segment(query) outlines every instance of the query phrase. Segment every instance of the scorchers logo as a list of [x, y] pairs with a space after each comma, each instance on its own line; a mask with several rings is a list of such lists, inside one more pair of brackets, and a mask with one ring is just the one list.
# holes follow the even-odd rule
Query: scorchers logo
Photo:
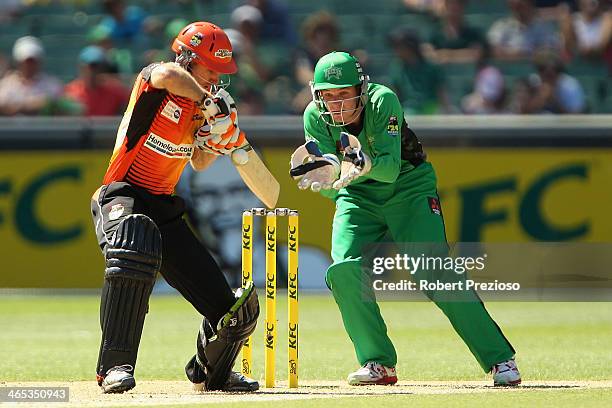
[[194, 47], [195, 47], [199, 46], [202, 42], [203, 36], [201, 33], [195, 33], [190, 40], [190, 45]]
[[193, 153], [193, 144], [182, 144], [178, 145], [168, 141], [153, 133], [151, 133], [147, 138], [144, 146], [163, 156], [175, 159], [190, 159]]

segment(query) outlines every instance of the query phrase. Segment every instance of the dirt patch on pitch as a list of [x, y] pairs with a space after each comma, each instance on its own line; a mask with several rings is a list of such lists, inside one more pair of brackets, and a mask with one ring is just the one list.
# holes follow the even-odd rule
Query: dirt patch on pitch
[[[216, 392], [198, 393], [192, 390], [190, 384], [184, 381], [139, 381], [135, 389], [123, 394], [106, 395], [101, 393], [92, 381], [68, 382], [0, 382], [0, 387], [70, 387], [70, 403], [54, 403], [52, 407], [121, 407], [211, 403], [253, 401], [281, 401], [301, 399], [329, 398], [374, 395], [448, 394], [459, 393], [513, 392], [518, 390], [577, 389], [612, 388], [612, 379], [601, 381], [526, 381], [518, 388], [494, 388], [488, 381], [402, 381], [394, 386], [382, 386], [352, 387], [341, 381], [302, 381], [298, 389], [287, 389], [282, 381], [275, 389], [263, 389], [253, 394], [236, 394]], [[41, 407], [41, 403], [19, 403], [19, 407]]]

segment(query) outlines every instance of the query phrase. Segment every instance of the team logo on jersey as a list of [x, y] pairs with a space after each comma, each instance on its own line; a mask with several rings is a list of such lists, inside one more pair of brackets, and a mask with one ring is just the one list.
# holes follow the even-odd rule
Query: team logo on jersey
[[395, 137], [399, 134], [399, 127], [398, 120], [396, 116], [390, 116], [389, 119], [387, 127], [387, 131], [388, 135]]
[[181, 116], [182, 110], [182, 108], [178, 106], [178, 105], [171, 101], [168, 101], [166, 105], [164, 107], [161, 113], [162, 115], [170, 120], [175, 123], [178, 123]]
[[324, 71], [324, 72], [326, 80], [329, 80], [333, 78], [340, 80], [342, 75], [342, 68], [340, 67], [331, 66]]
[[151, 132], [150, 134], [145, 142], [144, 146], [149, 149], [163, 156], [174, 159], [188, 159], [192, 157], [193, 151], [193, 144], [180, 144], [178, 145], [166, 140], [159, 136]]
[[214, 53], [215, 57], [223, 59], [232, 57], [232, 51], [231, 51], [227, 49], [219, 49]]
[[203, 37], [204, 36], [200, 33], [195, 33], [190, 40], [190, 45], [194, 47], [196, 47], [200, 45], [202, 41]]
[[430, 209], [432, 213], [437, 215], [441, 215], [441, 207], [440, 203], [438, 199], [434, 197], [428, 197], [428, 201]]
[[112, 206], [110, 211], [109, 212], [109, 220], [117, 220], [122, 215], [124, 211], [124, 207], [123, 204], [119, 203]]

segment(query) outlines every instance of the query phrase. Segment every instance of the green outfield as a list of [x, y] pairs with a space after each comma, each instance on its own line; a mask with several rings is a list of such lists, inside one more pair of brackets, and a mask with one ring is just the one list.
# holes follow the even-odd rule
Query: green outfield
[[[433, 392], [412, 392], [408, 383], [405, 393], [393, 393], [403, 388], [381, 387], [370, 394], [364, 391], [357, 399], [348, 392], [335, 394], [332, 399], [318, 388], [321, 395], [311, 395], [312, 399], [291, 402], [300, 407], [332, 405], [352, 407], [370, 405], [374, 401], [407, 404], [412, 401], [417, 406], [474, 406], [478, 405], [511, 406], [612, 406], [612, 303], [489, 303], [488, 308], [517, 350], [517, 361], [527, 385], [518, 391], [496, 390], [460, 386], [458, 392], [435, 392], [437, 385], [427, 385]], [[99, 339], [97, 295], [34, 296], [4, 295], [0, 298], [0, 383], [47, 381], [92, 381], [92, 391], [97, 391], [93, 382]], [[399, 354], [398, 373], [400, 380], [432, 382], [483, 381], [488, 379], [440, 312], [431, 303], [406, 303], [394, 302], [380, 305]], [[145, 326], [136, 375], [137, 381], [157, 380], [180, 381], [184, 379], [183, 366], [193, 352], [199, 318], [188, 303], [176, 296], [153, 296]], [[357, 366], [352, 347], [343, 329], [339, 314], [331, 296], [323, 295], [302, 295], [300, 302], [300, 380], [309, 387], [341, 381]], [[279, 321], [277, 364], [277, 379], [286, 380], [286, 297], [280, 296], [277, 310]], [[263, 376], [263, 333], [261, 323], [255, 335], [254, 370], [256, 379]], [[264, 401], [254, 403], [281, 407], [283, 401]], [[328, 385], [331, 394], [335, 386]]]

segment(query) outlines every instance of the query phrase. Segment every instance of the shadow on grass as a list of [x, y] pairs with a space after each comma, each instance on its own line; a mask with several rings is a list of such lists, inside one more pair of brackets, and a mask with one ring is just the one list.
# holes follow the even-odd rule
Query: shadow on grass
[[[468, 384], [460, 385], [436, 384], [420, 384], [416, 385], [406, 385], [379, 387], [374, 390], [364, 387], [357, 386], [352, 390], [339, 390], [338, 385], [314, 385], [300, 386], [300, 388], [292, 390], [286, 390], [278, 389], [272, 390], [262, 389], [256, 392], [256, 394], [278, 395], [334, 395], [343, 396], [366, 395], [408, 395], [419, 394], [412, 389], [417, 388], [446, 389], [450, 394], [455, 390], [464, 390], [469, 389], [473, 390], [500, 391], [511, 391], [547, 389], [579, 389], [584, 387], [580, 385], [530, 384], [515, 386], [494, 386], [472, 385]], [[409, 387], [413, 390], [407, 389]]]
[[[518, 389], [575, 389], [586, 388], [586, 387], [579, 385], [554, 385], [540, 384], [542, 385], [534, 384], [529, 384], [525, 385], [522, 385], [515, 388]], [[508, 387], [501, 387], [504, 388], [510, 388]], [[494, 388], [498, 388], [500, 387], [496, 387]]]

